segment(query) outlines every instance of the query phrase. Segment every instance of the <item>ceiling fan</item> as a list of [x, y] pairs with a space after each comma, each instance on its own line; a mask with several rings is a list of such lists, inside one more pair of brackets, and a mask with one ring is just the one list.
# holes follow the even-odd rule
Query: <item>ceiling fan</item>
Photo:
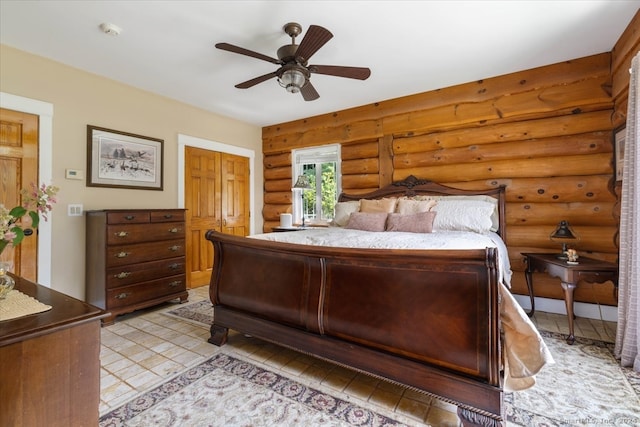
[[240, 89], [246, 89], [275, 77], [277, 77], [279, 84], [291, 93], [301, 93], [305, 101], [311, 101], [319, 98], [319, 94], [309, 80], [312, 73], [321, 74], [354, 79], [365, 80], [370, 76], [371, 72], [369, 68], [326, 65], [308, 65], [308, 60], [333, 37], [332, 33], [321, 26], [311, 25], [299, 45], [295, 44], [295, 38], [302, 33], [302, 26], [297, 23], [288, 23], [282, 28], [292, 39], [291, 44], [280, 47], [277, 52], [278, 59], [227, 43], [216, 43], [216, 48], [248, 56], [270, 62], [281, 66], [275, 71], [249, 80], [234, 86]]

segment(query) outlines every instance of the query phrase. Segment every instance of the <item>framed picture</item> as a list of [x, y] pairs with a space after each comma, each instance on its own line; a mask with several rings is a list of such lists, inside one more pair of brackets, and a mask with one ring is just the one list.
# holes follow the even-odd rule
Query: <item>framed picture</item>
[[87, 125], [87, 186], [155, 190], [163, 190], [163, 140]]
[[626, 127], [620, 127], [614, 131], [614, 162], [616, 181], [621, 181], [623, 174], [623, 166], [624, 156], [626, 137]]

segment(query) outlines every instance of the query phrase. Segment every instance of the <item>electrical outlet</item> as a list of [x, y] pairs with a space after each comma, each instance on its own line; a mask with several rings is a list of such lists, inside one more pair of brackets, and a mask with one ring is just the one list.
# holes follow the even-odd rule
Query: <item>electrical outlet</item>
[[81, 204], [69, 204], [68, 207], [68, 216], [82, 216], [83, 214], [83, 205]]

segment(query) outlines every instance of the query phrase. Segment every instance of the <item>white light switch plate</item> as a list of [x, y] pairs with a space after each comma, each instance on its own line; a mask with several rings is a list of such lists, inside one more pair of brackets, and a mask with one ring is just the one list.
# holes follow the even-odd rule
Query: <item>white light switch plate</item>
[[68, 216], [82, 216], [83, 214], [83, 205], [81, 204], [69, 204], [68, 207]]

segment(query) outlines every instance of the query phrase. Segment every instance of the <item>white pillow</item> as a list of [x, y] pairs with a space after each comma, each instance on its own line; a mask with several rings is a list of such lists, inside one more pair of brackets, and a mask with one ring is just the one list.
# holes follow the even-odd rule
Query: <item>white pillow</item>
[[454, 195], [442, 197], [445, 199], [456, 200], [478, 200], [485, 201], [492, 204], [495, 207], [491, 215], [492, 226], [491, 227], [491, 231], [496, 232], [499, 230], [499, 216], [498, 199], [494, 197], [486, 195]]
[[399, 199], [396, 206], [396, 212], [400, 214], [413, 214], [427, 212], [432, 210], [437, 203], [437, 201], [432, 199], [430, 200], [419, 200], [403, 199]]
[[348, 223], [351, 213], [359, 211], [360, 203], [359, 201], [350, 201], [346, 202], [338, 202], [335, 206], [334, 218], [332, 224], [336, 226], [343, 227]]
[[491, 196], [485, 195], [453, 195], [447, 196], [427, 195], [415, 196], [413, 200], [423, 200], [421, 201], [430, 200], [461, 200], [484, 201], [493, 205], [494, 209], [491, 216], [492, 225], [490, 231], [497, 232], [499, 229], [499, 216], [498, 199]]
[[433, 231], [470, 231], [480, 233], [490, 232], [493, 224], [491, 218], [495, 208], [494, 204], [490, 202], [482, 200], [464, 199], [450, 199], [447, 197], [439, 200], [437, 205], [432, 210], [437, 212], [433, 227]]

